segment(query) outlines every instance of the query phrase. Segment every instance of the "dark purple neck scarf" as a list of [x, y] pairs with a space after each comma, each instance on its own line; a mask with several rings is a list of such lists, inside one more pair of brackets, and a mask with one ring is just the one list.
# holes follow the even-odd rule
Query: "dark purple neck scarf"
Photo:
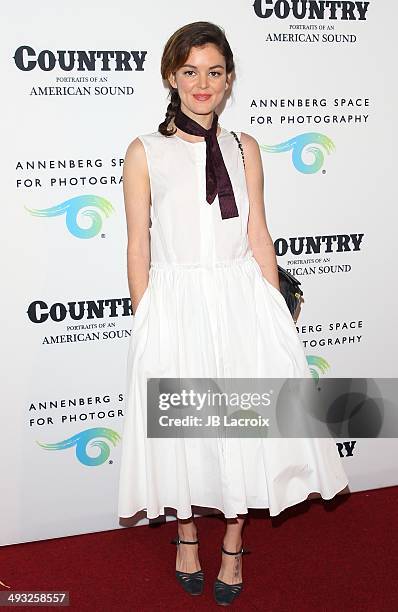
[[209, 129], [205, 129], [198, 123], [184, 113], [179, 108], [176, 113], [174, 120], [175, 125], [184, 132], [194, 135], [204, 137], [206, 144], [206, 200], [210, 205], [218, 194], [222, 220], [239, 216], [237, 207], [230, 178], [223, 159], [217, 136], [217, 130], [218, 116], [214, 111], [212, 125]]

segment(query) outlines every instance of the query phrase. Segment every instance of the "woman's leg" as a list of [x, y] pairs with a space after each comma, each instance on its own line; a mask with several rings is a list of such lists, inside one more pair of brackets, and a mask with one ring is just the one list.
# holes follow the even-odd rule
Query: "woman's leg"
[[[200, 570], [201, 568], [198, 555], [198, 544], [179, 544], [177, 547], [176, 566], [176, 570], [191, 573]], [[181, 540], [193, 541], [197, 539], [197, 529], [192, 516], [191, 518], [185, 519], [178, 519], [178, 534]]]
[[[222, 553], [222, 558], [221, 567], [218, 576], [219, 579], [229, 584], [234, 584], [242, 582], [242, 555], [230, 555]], [[246, 516], [244, 515], [239, 515], [238, 518], [226, 519], [226, 529], [223, 541], [223, 545], [226, 550], [230, 552], [239, 552], [242, 546], [242, 531]]]

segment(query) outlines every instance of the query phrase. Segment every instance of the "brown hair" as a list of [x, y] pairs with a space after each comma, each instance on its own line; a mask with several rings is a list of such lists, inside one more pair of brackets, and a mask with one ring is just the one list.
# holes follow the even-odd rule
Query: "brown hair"
[[[220, 52], [225, 58], [227, 75], [235, 69], [234, 63], [233, 54], [223, 29], [212, 23], [203, 21], [199, 21], [184, 26], [177, 30], [169, 39], [165, 45], [161, 61], [161, 74], [163, 79], [167, 80], [168, 76], [180, 68], [188, 58], [191, 48], [202, 46], [208, 43], [212, 43], [217, 46]], [[181, 103], [177, 88], [173, 88], [169, 83], [170, 94], [170, 102], [166, 111], [166, 118], [158, 127], [158, 131], [165, 136], [171, 136], [177, 131], [168, 127]]]

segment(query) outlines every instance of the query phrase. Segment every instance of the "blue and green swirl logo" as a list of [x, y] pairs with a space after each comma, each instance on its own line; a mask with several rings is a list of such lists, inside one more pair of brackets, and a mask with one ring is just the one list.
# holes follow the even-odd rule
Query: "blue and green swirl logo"
[[317, 383], [320, 377], [319, 371], [322, 375], [329, 369], [330, 365], [327, 360], [320, 356], [311, 355], [307, 355], [306, 357], [309, 368], [312, 376]]
[[[46, 450], [62, 450], [74, 447], [76, 448], [76, 457], [81, 464], [88, 466], [97, 466], [106, 462], [110, 455], [110, 447], [108, 441], [115, 447], [117, 443], [121, 440], [121, 436], [113, 429], [96, 427], [82, 431], [71, 437], [56, 443], [42, 443], [36, 441], [40, 446]], [[87, 454], [87, 447], [94, 448], [99, 448], [100, 452], [98, 456], [92, 457]], [[99, 440], [96, 438], [105, 438], [105, 440]]]
[[[67, 200], [55, 206], [45, 209], [32, 209], [25, 207], [25, 209], [33, 215], [39, 217], [52, 217], [66, 215], [66, 224], [67, 228], [72, 235], [81, 239], [88, 239], [98, 235], [101, 230], [103, 222], [101, 214], [106, 217], [115, 211], [112, 205], [107, 199], [93, 195], [82, 195]], [[89, 218], [91, 221], [90, 227], [86, 228], [79, 227], [78, 218], [79, 212], [85, 218]]]
[[[324, 164], [325, 156], [321, 146], [325, 151], [328, 154], [336, 148], [332, 140], [324, 134], [313, 132], [300, 134], [282, 143], [274, 145], [259, 145], [262, 150], [272, 153], [280, 153], [292, 150], [292, 161], [295, 168], [300, 172], [306, 174], [312, 174], [318, 172]], [[304, 161], [302, 157], [304, 150], [313, 154], [313, 161], [308, 163]]]

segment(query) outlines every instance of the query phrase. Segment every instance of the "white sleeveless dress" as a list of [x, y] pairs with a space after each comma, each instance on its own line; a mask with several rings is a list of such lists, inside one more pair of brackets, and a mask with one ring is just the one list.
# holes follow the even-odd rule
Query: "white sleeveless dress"
[[319, 492], [324, 499], [332, 498], [349, 484], [334, 440], [327, 438], [146, 438], [146, 379], [153, 377], [187, 378], [206, 377], [311, 377], [301, 340], [282, 294], [266, 280], [249, 247], [247, 232], [249, 203], [241, 154], [236, 141], [230, 132], [222, 128], [218, 138], [224, 161], [231, 180], [239, 213], [238, 217], [222, 220], [217, 196], [211, 205], [206, 202], [206, 141], [190, 143], [177, 136], [166, 137], [157, 132], [139, 136], [145, 149], [149, 171], [151, 192], [151, 219], [150, 234], [151, 262], [148, 285], [140, 301], [134, 318], [127, 363], [126, 407], [122, 439], [118, 510], [119, 517], [130, 517], [145, 509], [147, 518], [155, 518], [165, 513], [165, 508], [175, 509], [178, 519], [192, 516], [192, 505], [221, 510], [227, 519], [246, 513], [249, 508], [268, 508], [271, 516], [306, 499], [311, 492]]

